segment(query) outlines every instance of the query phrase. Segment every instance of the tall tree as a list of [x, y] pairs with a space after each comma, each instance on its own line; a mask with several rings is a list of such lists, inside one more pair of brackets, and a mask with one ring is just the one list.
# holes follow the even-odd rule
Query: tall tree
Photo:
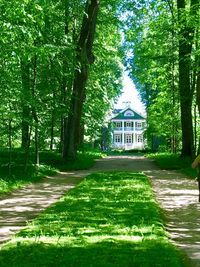
[[180, 127], [179, 119], [180, 119], [178, 100], [177, 76], [178, 70], [177, 65], [178, 61], [177, 54], [177, 40], [175, 25], [174, 11], [163, 1], [146, 1], [138, 3], [133, 4], [126, 3], [125, 12], [127, 7], [129, 16], [125, 16], [125, 22], [128, 27], [124, 27], [125, 31], [125, 44], [127, 51], [126, 65], [135, 84], [140, 93], [142, 100], [146, 106], [148, 125], [147, 134], [149, 147], [153, 147], [153, 141], [155, 136], [163, 140], [162, 149], [168, 149], [175, 152], [178, 148], [178, 144]]
[[[192, 25], [188, 20], [188, 1], [184, 0], [177, 0], [178, 15], [179, 29], [179, 88], [180, 98], [181, 114], [182, 136], [182, 155], [192, 157], [194, 153], [193, 133], [192, 114], [192, 107], [193, 93], [194, 95], [193, 89], [191, 85], [191, 60], [192, 48], [194, 40], [194, 35], [195, 29]], [[190, 16], [193, 15], [198, 0], [193, 0], [190, 4]]]
[[97, 17], [99, 5], [99, 1], [97, 0], [86, 1], [86, 5], [79, 37], [76, 50], [76, 57], [77, 63], [75, 72], [74, 76], [73, 87], [71, 102], [68, 119], [67, 127], [65, 132], [64, 141], [63, 158], [74, 159], [76, 156], [78, 140], [80, 129], [81, 123], [80, 123], [82, 112], [83, 104], [85, 100], [85, 93], [86, 83], [88, 79], [89, 66], [94, 62], [94, 56], [92, 52], [93, 45], [96, 27], [97, 21]]

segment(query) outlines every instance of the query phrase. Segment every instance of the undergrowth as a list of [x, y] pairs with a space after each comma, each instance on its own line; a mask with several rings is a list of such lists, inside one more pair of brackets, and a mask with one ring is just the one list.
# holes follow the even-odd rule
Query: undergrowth
[[38, 166], [34, 164], [34, 155], [30, 153], [29, 161], [26, 167], [24, 163], [25, 161], [25, 156], [23, 152], [19, 150], [12, 150], [11, 161], [10, 160], [10, 154], [6, 150], [0, 151], [0, 195], [8, 193], [25, 185], [35, 182], [39, 181], [46, 176], [50, 176], [55, 175], [58, 171], [79, 170], [83, 169], [87, 169], [93, 166], [95, 159], [102, 157], [104, 155], [101, 153], [96, 151], [92, 151], [78, 152], [77, 160], [73, 161], [68, 161], [64, 160], [60, 154], [55, 152], [45, 151], [40, 152], [40, 165]]

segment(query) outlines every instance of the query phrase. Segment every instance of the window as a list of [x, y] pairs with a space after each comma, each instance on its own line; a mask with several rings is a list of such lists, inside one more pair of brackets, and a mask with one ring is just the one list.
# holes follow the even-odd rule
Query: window
[[115, 124], [116, 128], [121, 128], [122, 126], [121, 127], [121, 122], [116, 122]]
[[139, 143], [143, 143], [143, 136], [141, 135], [137, 135], [137, 142]]
[[132, 123], [130, 122], [126, 122], [126, 127], [132, 127]]
[[132, 143], [132, 135], [126, 135], [126, 143]]
[[142, 123], [140, 122], [136, 122], [135, 126], [137, 127], [135, 128], [141, 129], [142, 127]]
[[117, 143], [121, 143], [121, 135], [115, 135], [114, 138], [114, 142]]
[[134, 116], [134, 114], [131, 110], [127, 110], [124, 114], [124, 116], [131, 117], [129, 116]]

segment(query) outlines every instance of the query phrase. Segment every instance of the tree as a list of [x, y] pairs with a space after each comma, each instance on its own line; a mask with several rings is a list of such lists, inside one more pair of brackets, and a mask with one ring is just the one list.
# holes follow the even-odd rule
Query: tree
[[[122, 87], [122, 74], [123, 70], [122, 65], [124, 54], [122, 47], [122, 38], [119, 29], [119, 22], [116, 13], [117, 7], [116, 3], [109, 7], [109, 11], [106, 5], [102, 3], [101, 8], [99, 12], [96, 39], [94, 45], [95, 62], [90, 69], [90, 74], [86, 89], [86, 100], [84, 104], [83, 111], [82, 122], [84, 125], [84, 132], [86, 140], [92, 144], [95, 141], [102, 135], [102, 128], [107, 127], [109, 114], [110, 111], [113, 107], [114, 100], [120, 94]], [[111, 20], [113, 23], [109, 24]]]
[[[185, 0], [177, 0], [178, 17], [179, 27], [179, 88], [180, 98], [181, 114], [182, 136], [182, 156], [188, 156], [192, 157], [194, 153], [193, 129], [192, 118], [192, 103], [194, 91], [193, 91], [191, 79], [191, 63], [192, 47], [194, 43], [194, 39], [195, 27], [191, 23], [188, 19], [188, 5]], [[193, 17], [198, 1], [191, 1], [190, 5], [189, 16], [189, 20]]]
[[85, 93], [86, 83], [88, 79], [89, 66], [94, 62], [94, 56], [92, 50], [94, 38], [96, 27], [98, 10], [99, 2], [98, 0], [86, 1], [85, 12], [83, 18], [79, 39], [77, 44], [76, 53], [76, 57], [77, 63], [74, 76], [72, 94], [70, 107], [67, 125], [64, 138], [63, 158], [73, 159], [76, 157], [78, 138], [80, 131], [81, 121], [80, 123], [82, 112], [83, 104], [85, 100]]
[[[110, 101], [120, 92], [121, 58], [118, 48], [120, 41], [118, 28], [119, 22], [116, 18], [117, 5], [121, 0], [102, 1], [102, 18], [98, 23], [99, 33], [98, 43], [94, 44], [97, 61], [95, 68], [91, 67], [94, 60], [92, 49], [98, 8], [94, 9], [94, 15], [88, 21], [85, 11], [90, 13], [89, 8], [93, 5], [99, 6], [97, 1], [71, 1], [67, 0], [55, 2], [51, 0], [47, 1], [15, 1], [11, 6], [7, 1], [1, 0], [1, 7], [2, 15], [0, 20], [1, 28], [1, 42], [2, 48], [0, 52], [1, 68], [0, 84], [2, 97], [1, 110], [7, 111], [7, 93], [12, 88], [15, 92], [12, 96], [17, 112], [11, 126], [16, 129], [15, 139], [13, 143], [19, 146], [20, 141], [28, 156], [29, 148], [35, 147], [38, 155], [38, 150], [49, 147], [51, 149], [60, 142], [62, 150], [64, 127], [67, 134], [72, 137], [70, 130], [76, 127], [76, 148], [83, 135], [82, 128], [87, 128], [87, 133], [99, 132], [107, 112], [110, 107]], [[103, 108], [92, 120], [87, 120], [87, 115], [95, 114], [97, 102]], [[93, 92], [95, 82], [99, 84], [99, 92]], [[0, 139], [1, 144], [6, 145], [3, 133]], [[65, 145], [71, 139], [65, 136]], [[112, 19], [113, 25], [108, 24], [108, 19]], [[1, 126], [0, 131], [4, 133], [4, 126]], [[68, 126], [70, 122], [76, 126]], [[88, 85], [86, 90], [86, 80]], [[84, 101], [84, 111], [82, 113]], [[98, 122], [94, 121], [97, 117]], [[117, 45], [116, 49], [112, 48]]]
[[129, 27], [125, 27], [126, 45], [128, 53], [128, 57], [126, 63], [127, 67], [130, 71], [132, 77], [135, 81], [144, 102], [147, 106], [148, 130], [149, 136], [160, 135], [165, 138], [167, 146], [174, 152], [179, 148], [178, 141], [181, 131], [182, 151], [182, 155], [192, 157], [194, 152], [193, 137], [192, 110], [193, 97], [197, 81], [196, 77], [197, 73], [195, 50], [195, 35], [199, 26], [199, 6], [198, 1], [172, 0], [167, 1], [146, 1], [138, 3], [136, 1], [131, 3], [125, 2], [125, 9], [129, 12], [124, 16], [128, 26]]
[[179, 100], [177, 83], [178, 77], [178, 60], [177, 53], [178, 45], [176, 33], [174, 13], [172, 13], [171, 8], [163, 1], [156, 1], [137, 3], [133, 5], [125, 3], [125, 11], [128, 5], [130, 15], [125, 17], [125, 23], [129, 26], [125, 27], [125, 44], [127, 51], [126, 65], [131, 77], [134, 81], [143, 101], [146, 106], [148, 126], [147, 133], [149, 147], [152, 147], [152, 142], [155, 136], [159, 137], [164, 140], [165, 149], [175, 152], [178, 148], [179, 142], [180, 123]]

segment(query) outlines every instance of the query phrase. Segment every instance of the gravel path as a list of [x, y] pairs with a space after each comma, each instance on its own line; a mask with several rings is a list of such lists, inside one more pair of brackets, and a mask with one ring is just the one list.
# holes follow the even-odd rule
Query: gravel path
[[84, 177], [93, 172], [120, 171], [138, 171], [142, 172], [148, 176], [152, 185], [156, 197], [160, 205], [163, 209], [166, 221], [166, 226], [175, 244], [181, 248], [188, 255], [192, 262], [192, 266], [196, 267], [200, 267], [200, 205], [198, 202], [198, 192], [196, 182], [175, 171], [171, 171], [161, 170], [155, 166], [153, 161], [143, 157], [131, 156], [111, 156], [97, 161], [94, 167], [87, 171], [80, 171], [61, 173], [54, 177], [47, 177], [40, 182], [26, 187], [20, 190], [15, 191], [7, 197], [0, 200], [0, 242], [4, 242], [10, 239], [12, 234], [24, 227], [27, 221], [33, 219], [43, 210], [60, 198], [65, 192], [78, 184]]

